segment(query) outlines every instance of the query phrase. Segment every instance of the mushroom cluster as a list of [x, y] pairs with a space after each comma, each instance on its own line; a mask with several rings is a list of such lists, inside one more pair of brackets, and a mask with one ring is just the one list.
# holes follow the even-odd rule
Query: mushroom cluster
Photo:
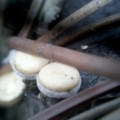
[[79, 71], [74, 67], [64, 64], [57, 62], [50, 62], [50, 60], [40, 57], [31, 55], [29, 54], [18, 51], [14, 51], [14, 55], [13, 53], [10, 62], [12, 67], [16, 74], [26, 80], [36, 80], [37, 86], [41, 93], [42, 93], [46, 96], [54, 98], [64, 98], [69, 97], [77, 93], [80, 88], [81, 84], [81, 79]]

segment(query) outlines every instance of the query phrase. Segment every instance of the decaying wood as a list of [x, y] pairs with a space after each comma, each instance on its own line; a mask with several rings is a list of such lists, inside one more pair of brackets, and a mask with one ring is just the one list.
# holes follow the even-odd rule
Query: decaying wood
[[[32, 40], [26, 39], [15, 37], [11, 37], [9, 40], [10, 46], [15, 49], [32, 54], [33, 54], [47, 58], [51, 60], [56, 61], [70, 65], [74, 66], [78, 68], [83, 71], [95, 73], [95, 74], [104, 76], [109, 77], [111, 78], [120, 80], [120, 62], [118, 61], [113, 60], [96, 56], [95, 55], [91, 55], [80, 52], [74, 51], [76, 50], [71, 50], [66, 48], [60, 47], [53, 45], [45, 43], [42, 43], [38, 41], [34, 41]], [[27, 40], [27, 42], [25, 41]]]
[[119, 87], [120, 87], [120, 83], [119, 81], [111, 80], [107, 80], [109, 81], [105, 81], [98, 84], [90, 88], [88, 88], [75, 95], [74, 96], [64, 100], [57, 104], [45, 110], [44, 111], [39, 113], [28, 120], [46, 120], [50, 119], [55, 120], [59, 120], [64, 116], [69, 115], [69, 113], [71, 110], [75, 110], [74, 111], [78, 109], [84, 105], [88, 104], [92, 100], [99, 96], [111, 91]]
[[99, 20], [95, 22], [81, 28], [71, 33], [63, 38], [59, 39], [54, 42], [53, 43], [53, 44], [63, 46], [67, 44], [77, 38], [79, 38], [87, 34], [88, 33], [100, 28], [110, 25], [111, 25], [119, 21], [120, 21], [120, 13], [116, 13], [118, 14], [114, 14], [105, 18]]
[[80, 20], [81, 20], [98, 9], [99, 9], [105, 5], [112, 1], [113, 0], [92, 0], [91, 2], [81, 8], [75, 12], [59, 23], [50, 31], [45, 34], [41, 37], [36, 40], [38, 40], [42, 42], [48, 42], [60, 34], [65, 30]]

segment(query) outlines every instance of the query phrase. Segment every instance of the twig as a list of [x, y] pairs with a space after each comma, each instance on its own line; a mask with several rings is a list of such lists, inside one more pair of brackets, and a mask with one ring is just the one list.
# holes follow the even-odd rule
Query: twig
[[26, 20], [26, 21], [18, 36], [23, 37], [24, 37], [24, 38], [28, 36], [29, 33], [32, 26], [34, 20], [37, 15], [39, 10], [40, 10], [41, 6], [42, 6], [43, 0], [33, 0], [32, 4], [27, 17]]
[[119, 120], [120, 118], [120, 106], [119, 104], [119, 109], [115, 110], [116, 111], [111, 112], [98, 120]]
[[61, 102], [47, 109], [42, 112], [41, 112], [29, 119], [30, 120], [40, 120], [38, 119], [45, 120], [49, 120], [47, 119], [52, 120], [50, 119], [55, 120], [59, 120], [64, 116], [69, 115], [69, 112], [73, 110], [75, 111], [76, 109], [76, 111], [82, 107], [83, 105], [87, 105], [89, 103], [94, 99], [97, 97], [109, 92], [116, 89], [116, 88], [120, 87], [120, 82], [117, 81], [117, 82], [113, 80], [114, 81], [109, 80], [107, 81], [105, 81], [98, 84], [90, 88], [88, 88], [75, 95], [74, 96], [64, 100]]
[[115, 79], [120, 79], [120, 62], [118, 61], [112, 60], [105, 58], [100, 57], [93, 55], [86, 54], [81, 52], [78, 52], [74, 50], [69, 50], [71, 49], [64, 48], [49, 44], [38, 42], [40, 41], [35, 41], [29, 40], [25, 41], [26, 39], [15, 37], [11, 37], [9, 40], [10, 46], [15, 49], [22, 50], [20, 51], [28, 52], [28, 53], [37, 55], [42, 56], [51, 60], [57, 61], [63, 63], [71, 65], [76, 67], [83, 71], [90, 72], [100, 75], [101, 75]]
[[99, 117], [100, 117], [105, 114], [111, 111], [116, 109], [116, 108], [120, 107], [120, 98], [118, 98], [116, 99], [111, 101], [103, 104], [99, 106], [89, 110], [78, 115], [68, 120], [93, 120], [98, 118]]
[[59, 23], [50, 31], [43, 35], [42, 37], [38, 38], [39, 41], [44, 42], [48, 42], [54, 38], [58, 35], [60, 34], [65, 30], [80, 20], [81, 20], [98, 9], [112, 1], [113, 0], [92, 0], [91, 2], [81, 8], [75, 12]]
[[107, 26], [111, 24], [115, 24], [113, 23], [120, 21], [120, 13], [118, 13], [113, 15], [112, 15], [97, 21], [88, 25], [73, 32], [63, 38], [57, 40], [52, 44], [63, 46], [67, 44], [75, 39], [79, 37], [79, 38], [84, 35], [85, 35], [90, 32], [95, 31], [93, 30], [97, 29]]

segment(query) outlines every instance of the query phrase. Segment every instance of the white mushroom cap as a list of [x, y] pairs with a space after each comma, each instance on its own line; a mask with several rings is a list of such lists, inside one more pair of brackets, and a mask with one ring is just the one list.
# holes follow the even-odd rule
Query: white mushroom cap
[[10, 62], [14, 71], [23, 78], [26, 79], [30, 80], [34, 80], [36, 77], [36, 75], [41, 69], [43, 67], [47, 64], [48, 64], [49, 60], [41, 57], [35, 56], [25, 53], [18, 51], [17, 50], [14, 54], [13, 56], [12, 54], [12, 60], [11, 58]]
[[21, 77], [17, 76], [14, 72], [10, 72], [5, 74], [1, 76], [0, 77], [0, 106], [4, 107], [8, 107], [16, 104], [20, 100], [25, 88], [25, 85], [22, 81]]
[[62, 63], [54, 62], [55, 63], [51, 63], [42, 68], [37, 77], [37, 85], [40, 91], [44, 94], [49, 97], [59, 98], [63, 98], [71, 96], [78, 92], [79, 89], [81, 85], [81, 78], [78, 70], [75, 68], [74, 67], [63, 64]]

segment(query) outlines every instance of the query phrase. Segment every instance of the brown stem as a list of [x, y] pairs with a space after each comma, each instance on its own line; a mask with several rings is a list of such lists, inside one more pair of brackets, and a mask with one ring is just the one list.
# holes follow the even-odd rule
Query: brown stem
[[100, 57], [93, 55], [86, 54], [81, 52], [78, 52], [74, 50], [69, 50], [71, 49], [64, 48], [49, 44], [38, 42], [40, 41], [36, 41], [28, 40], [27, 38], [27, 42], [25, 41], [26, 39], [16, 37], [12, 37], [9, 39], [10, 45], [12, 48], [20, 50], [28, 53], [37, 55], [42, 56], [51, 60], [57, 61], [63, 63], [71, 65], [76, 67], [83, 71], [90, 72], [100, 75], [101, 75], [112, 78], [116, 79], [120, 79], [120, 62], [118, 61], [112, 60], [105, 58]]
[[23, 37], [24, 37], [24, 38], [28, 36], [29, 33], [32, 26], [34, 20], [37, 15], [39, 10], [40, 10], [41, 6], [42, 6], [43, 0], [33, 0], [32, 4], [30, 9], [25, 23], [18, 36]]
[[38, 38], [39, 41], [44, 42], [48, 42], [60, 34], [65, 30], [80, 20], [81, 20], [87, 16], [103, 6], [112, 1], [113, 0], [92, 0], [91, 2], [81, 8], [75, 12], [59, 23], [50, 31], [43, 35], [42, 37]]
[[93, 30], [97, 29], [107, 26], [111, 24], [115, 24], [113, 23], [120, 21], [120, 13], [119, 13], [112, 15], [108, 17], [102, 19], [88, 25], [77, 30], [72, 33], [71, 33], [63, 38], [59, 39], [53, 43], [56, 45], [63, 46], [67, 44], [75, 39], [79, 37], [79, 38], [84, 35], [85, 35], [90, 32], [95, 31]]
[[64, 100], [61, 102], [47, 109], [42, 112], [41, 112], [29, 119], [30, 120], [40, 120], [38, 119], [45, 120], [60, 120], [61, 118], [66, 116], [70, 114], [71, 111], [76, 111], [80, 109], [83, 105], [86, 105], [91, 102], [91, 101], [99, 96], [100, 96], [111, 91], [116, 89], [116, 88], [120, 87], [120, 82], [118, 81], [112, 80], [114, 81], [110, 80], [106, 80], [106, 81], [100, 83], [90, 88], [88, 88], [75, 95], [74, 96]]

